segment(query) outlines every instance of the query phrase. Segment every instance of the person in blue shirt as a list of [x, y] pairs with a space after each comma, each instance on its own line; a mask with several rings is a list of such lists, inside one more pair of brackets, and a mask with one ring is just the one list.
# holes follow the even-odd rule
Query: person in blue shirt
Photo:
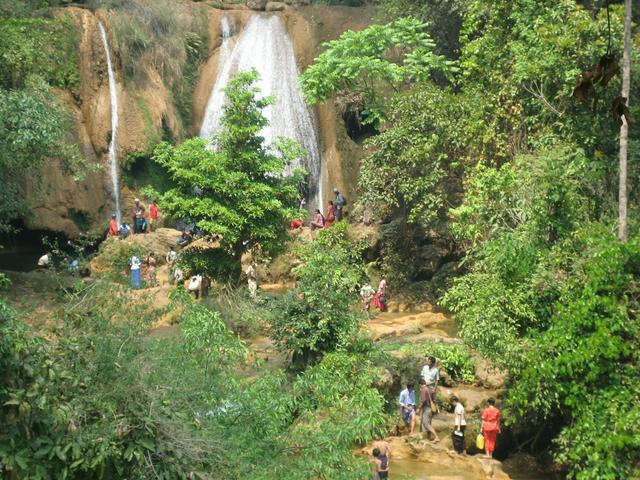
[[412, 382], [408, 382], [405, 389], [400, 393], [399, 402], [402, 408], [402, 417], [405, 424], [409, 429], [409, 435], [413, 434], [415, 426], [416, 412], [416, 407], [414, 383]]

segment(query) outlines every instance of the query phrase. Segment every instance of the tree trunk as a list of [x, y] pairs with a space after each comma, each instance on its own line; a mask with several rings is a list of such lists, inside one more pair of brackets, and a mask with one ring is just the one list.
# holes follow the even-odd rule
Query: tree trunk
[[[623, 115], [620, 132], [619, 167], [619, 222], [618, 237], [620, 241], [625, 242], [627, 239], [627, 163], [628, 141], [628, 125]], [[623, 65], [622, 80], [622, 89], [621, 96], [626, 99], [628, 106], [629, 102], [630, 82], [631, 33], [632, 0], [625, 0], [624, 39]]]

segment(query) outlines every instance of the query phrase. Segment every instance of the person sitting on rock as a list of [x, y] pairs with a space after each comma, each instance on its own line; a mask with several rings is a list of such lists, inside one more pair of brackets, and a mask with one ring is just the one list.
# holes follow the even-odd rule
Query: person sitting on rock
[[325, 219], [319, 209], [316, 209], [315, 213], [315, 217], [313, 221], [312, 221], [310, 225], [311, 229], [312, 230], [324, 228], [325, 224]]
[[122, 223], [119, 230], [119, 237], [122, 239], [127, 238], [131, 233], [131, 227], [126, 223]]
[[408, 382], [405, 389], [401, 391], [399, 402], [402, 408], [402, 417], [405, 425], [409, 430], [410, 435], [414, 433], [416, 413], [415, 409], [416, 407], [414, 384], [413, 382]]
[[181, 236], [179, 238], [176, 243], [178, 246], [183, 247], [189, 244], [191, 240], [191, 236], [190, 232], [186, 229], [185, 228], [182, 232]]

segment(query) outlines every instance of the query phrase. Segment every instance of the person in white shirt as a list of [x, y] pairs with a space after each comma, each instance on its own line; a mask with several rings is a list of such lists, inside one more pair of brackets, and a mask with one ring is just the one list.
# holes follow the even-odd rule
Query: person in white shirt
[[464, 435], [466, 427], [465, 410], [463, 405], [456, 396], [452, 396], [450, 400], [454, 407], [454, 421], [453, 444], [454, 449], [457, 453], [462, 454], [464, 453]]
[[130, 266], [131, 264], [131, 280], [132, 288], [137, 289], [141, 288], [141, 270], [140, 272], [141, 263], [140, 259], [135, 255], [131, 257]]
[[402, 408], [402, 417], [405, 424], [410, 429], [408, 434], [413, 434], [415, 426], [416, 410], [416, 405], [414, 385], [412, 382], [408, 382], [405, 389], [400, 394], [399, 402]]
[[436, 390], [438, 385], [439, 379], [439, 370], [436, 366], [436, 361], [435, 357], [431, 356], [427, 359], [427, 364], [423, 367], [421, 372], [421, 376], [425, 381], [428, 388], [429, 388], [432, 399], [435, 401], [436, 397]]
[[202, 276], [200, 275], [194, 275], [196, 276], [192, 276], [188, 285], [188, 290], [193, 293], [196, 300], [199, 298], [199, 293], [202, 280]]
[[360, 292], [361, 302], [363, 311], [368, 315], [370, 314], [370, 309], [371, 303], [375, 294], [372, 286], [368, 282], [361, 287]]

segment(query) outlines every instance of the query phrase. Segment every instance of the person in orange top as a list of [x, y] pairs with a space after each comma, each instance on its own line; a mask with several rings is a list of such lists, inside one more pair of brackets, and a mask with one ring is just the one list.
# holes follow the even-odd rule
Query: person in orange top
[[111, 236], [117, 236], [119, 232], [119, 228], [116, 220], [116, 216], [117, 215], [113, 214], [109, 222], [109, 226], [108, 235]]
[[501, 411], [495, 407], [495, 398], [491, 397], [487, 401], [488, 405], [482, 412], [481, 419], [482, 417], [482, 423], [481, 430], [484, 436], [485, 448], [486, 453], [485, 458], [492, 458], [495, 446], [497, 436], [500, 431], [500, 421]]
[[150, 216], [150, 220], [149, 231], [154, 232], [157, 228], [158, 212], [158, 208], [156, 200], [153, 200], [152, 203], [149, 208]]

